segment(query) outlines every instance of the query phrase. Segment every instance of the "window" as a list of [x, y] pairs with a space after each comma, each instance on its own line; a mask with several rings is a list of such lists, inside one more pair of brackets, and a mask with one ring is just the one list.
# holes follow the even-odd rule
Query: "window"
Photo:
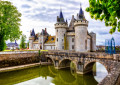
[[85, 48], [87, 51], [87, 40], [85, 40]]
[[62, 46], [62, 49], [64, 49], [64, 46]]
[[72, 38], [72, 42], [74, 42], [74, 38]]
[[72, 45], [72, 49], [74, 49], [74, 45]]

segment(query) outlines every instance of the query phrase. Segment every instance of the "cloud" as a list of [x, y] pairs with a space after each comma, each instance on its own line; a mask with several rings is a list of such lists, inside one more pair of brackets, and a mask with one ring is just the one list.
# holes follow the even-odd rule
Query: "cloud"
[[26, 4], [25, 4], [20, 7], [25, 8], [30, 8], [32, 6], [30, 6]]
[[90, 14], [84, 10], [89, 6], [89, 0], [57, 0], [8, 0], [6, 1], [11, 1], [18, 9], [22, 14], [21, 21], [22, 19], [21, 24], [22, 26], [19, 28], [24, 32], [22, 33], [27, 35], [27, 41], [29, 37], [29, 31], [34, 28], [36, 33], [41, 31], [43, 28], [47, 28], [49, 34], [54, 35], [55, 35], [55, 30], [54, 25], [56, 22], [56, 18], [59, 14], [60, 8], [62, 9], [64, 16], [65, 19], [68, 19], [68, 22], [70, 22], [70, 20], [72, 17], [73, 14], [75, 17], [75, 19], [78, 12], [79, 14], [80, 3], [81, 1], [82, 5], [82, 9], [83, 8], [86, 19], [89, 21], [88, 31], [90, 32], [92, 31], [96, 33], [97, 37], [97, 45], [104, 45], [105, 41], [105, 39], [109, 39], [113, 37], [115, 38], [116, 44], [116, 45], [120, 45], [120, 40], [117, 39], [120, 39], [120, 33], [116, 32], [113, 35], [109, 34], [109, 31], [111, 27], [105, 27], [104, 21], [102, 22], [98, 20], [91, 19]]

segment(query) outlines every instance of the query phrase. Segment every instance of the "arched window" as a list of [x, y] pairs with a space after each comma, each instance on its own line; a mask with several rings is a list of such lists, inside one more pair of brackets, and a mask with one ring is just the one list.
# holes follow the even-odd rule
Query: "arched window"
[[87, 40], [85, 40], [85, 48], [87, 51]]

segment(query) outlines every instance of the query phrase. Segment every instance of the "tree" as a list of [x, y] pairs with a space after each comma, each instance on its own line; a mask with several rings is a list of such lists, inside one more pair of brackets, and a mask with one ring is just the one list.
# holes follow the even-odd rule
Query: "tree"
[[19, 39], [22, 32], [20, 31], [20, 27], [19, 29], [21, 18], [20, 20], [21, 14], [22, 13], [19, 13], [16, 7], [12, 5], [12, 3], [8, 1], [2, 1], [0, 0], [0, 51], [4, 50], [5, 46], [5, 41], [9, 39], [10, 39], [10, 41], [18, 40]]
[[112, 34], [113, 33], [116, 31], [117, 28], [118, 32], [120, 32], [120, 1], [118, 0], [89, 0], [89, 4], [91, 5], [87, 8], [86, 7], [86, 11], [90, 13], [91, 18], [93, 18], [97, 20], [97, 19], [103, 21], [104, 20], [105, 21], [105, 25], [107, 26], [111, 26], [112, 27], [109, 32], [110, 33]]
[[29, 42], [27, 42], [27, 47], [29, 50]]
[[20, 43], [20, 49], [25, 49], [26, 47], [25, 46], [26, 36], [24, 35], [22, 35]]

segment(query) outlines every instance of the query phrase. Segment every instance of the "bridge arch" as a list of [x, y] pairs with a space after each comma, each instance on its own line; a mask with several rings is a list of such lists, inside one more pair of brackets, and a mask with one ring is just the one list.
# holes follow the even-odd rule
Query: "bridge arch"
[[99, 60], [95, 60], [85, 63], [84, 67], [83, 71], [84, 69], [84, 73], [85, 71], [86, 73], [92, 71], [93, 67], [93, 65], [97, 62], [103, 65], [106, 69], [108, 73], [110, 72], [108, 67], [105, 62], [103, 62]]
[[75, 71], [76, 69], [76, 64], [72, 59], [68, 58], [63, 58], [65, 59], [61, 59], [59, 62], [59, 68], [63, 68], [70, 67], [71, 62], [73, 62], [75, 66]]
[[55, 67], [55, 60], [54, 62], [53, 58], [49, 57], [47, 57], [46, 56], [47, 62], [51, 62]]

